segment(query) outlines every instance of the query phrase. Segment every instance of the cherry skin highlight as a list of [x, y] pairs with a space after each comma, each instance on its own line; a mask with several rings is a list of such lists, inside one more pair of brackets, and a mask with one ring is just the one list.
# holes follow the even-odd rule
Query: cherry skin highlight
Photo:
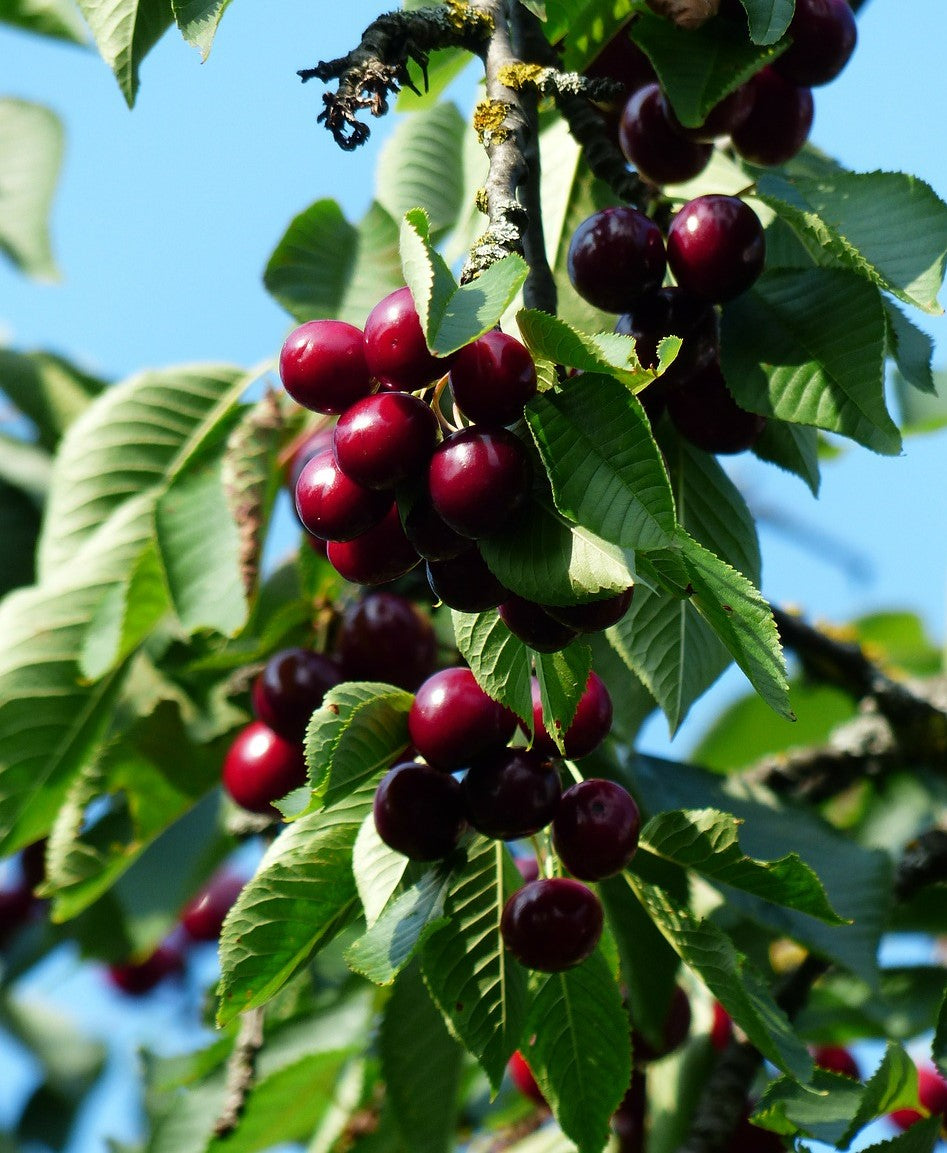
[[532, 358], [526, 347], [513, 337], [494, 329], [462, 348], [453, 357], [450, 372], [450, 385], [455, 402], [462, 413], [470, 420], [483, 425], [509, 425], [521, 417], [525, 405], [537, 392], [537, 374]]
[[667, 267], [663, 236], [657, 225], [637, 209], [620, 206], [601, 210], [581, 223], [572, 235], [568, 256], [568, 273], [573, 287], [582, 298], [604, 312], [625, 313], [642, 293], [660, 287]]
[[373, 802], [374, 823], [381, 839], [392, 848], [413, 860], [427, 861], [445, 858], [458, 844], [466, 828], [460, 785], [454, 778], [421, 762], [410, 761], [396, 764], [385, 776], [377, 788]]
[[455, 667], [436, 672], [419, 687], [408, 715], [409, 732], [413, 744], [424, 759], [437, 768], [449, 771], [469, 764], [472, 759], [505, 747], [515, 731], [516, 719], [512, 713], [485, 693], [477, 683], [471, 671], [465, 667]]
[[252, 697], [254, 714], [259, 720], [287, 740], [302, 742], [312, 713], [320, 706], [326, 693], [344, 679], [337, 663], [330, 657], [302, 648], [290, 648], [278, 652], [269, 659], [254, 683]]
[[330, 541], [327, 547], [327, 557], [337, 572], [350, 582], [366, 585], [378, 585], [405, 575], [420, 562], [420, 558], [404, 534], [397, 506], [392, 503], [387, 514], [380, 522], [359, 536], [347, 542]]
[[407, 393], [394, 391], [379, 393], [356, 402], [340, 416], [333, 433], [333, 448], [339, 469], [352, 480], [370, 489], [389, 489], [424, 471], [438, 439], [438, 423], [433, 411], [424, 401]]
[[814, 103], [811, 89], [792, 84], [770, 66], [757, 73], [749, 82], [752, 94], [752, 104], [746, 117], [731, 133], [731, 142], [739, 155], [750, 162], [763, 166], [773, 166], [785, 163], [798, 153], [809, 136], [814, 118]]
[[721, 195], [705, 195], [688, 202], [675, 216], [669, 228], [667, 246], [669, 265], [681, 288], [696, 297], [715, 302], [728, 301], [746, 291], [763, 271], [765, 256], [765, 239], [762, 226], [754, 211], [739, 198]]
[[332, 452], [324, 452], [307, 463], [301, 471], [295, 490], [295, 501], [298, 518], [309, 533], [323, 540], [345, 541], [354, 539], [381, 521], [390, 507], [392, 499], [390, 492], [378, 492], [364, 487], [348, 477], [339, 467]]
[[528, 749], [503, 749], [479, 758], [471, 764], [462, 785], [465, 808], [470, 825], [486, 836], [500, 840], [513, 840], [533, 835], [552, 821], [557, 811], [562, 793], [560, 780], [553, 762], [542, 754]]
[[328, 414], [341, 412], [361, 397], [367, 396], [372, 390], [371, 376], [365, 356], [363, 333], [353, 325], [337, 320], [315, 320], [303, 324], [292, 332], [283, 344], [279, 361], [280, 376], [285, 389], [296, 402], [311, 410]]
[[507, 948], [525, 967], [544, 972], [558, 972], [578, 965], [593, 952], [601, 935], [604, 919], [601, 903], [595, 893], [581, 882], [566, 878], [534, 880], [520, 888], [506, 901], [501, 918], [501, 934]]
[[638, 89], [629, 99], [621, 115], [619, 126], [619, 144], [624, 155], [643, 178], [653, 184], [661, 185], [684, 182], [697, 175], [707, 166], [713, 150], [712, 145], [688, 138], [680, 131], [659, 84], [655, 83]]
[[609, 780], [591, 778], [573, 785], [564, 792], [553, 821], [553, 842], [559, 858], [572, 875], [582, 880], [597, 881], [620, 873], [632, 859], [637, 849], [640, 826], [640, 815], [636, 803], [624, 788]]
[[298, 742], [288, 741], [258, 720], [247, 725], [236, 737], [225, 756], [222, 776], [224, 788], [236, 803], [249, 811], [269, 815], [280, 815], [271, 803], [306, 783], [307, 776], [302, 746]]
[[343, 614], [337, 641], [337, 656], [346, 680], [384, 681], [412, 692], [433, 672], [438, 644], [429, 618], [404, 597], [391, 592], [375, 591], [349, 606]]
[[449, 359], [437, 359], [428, 350], [410, 289], [403, 287], [389, 294], [374, 307], [366, 321], [364, 333], [364, 353], [369, 372], [383, 384], [409, 393], [425, 386], [444, 374], [449, 366]]
[[530, 462], [523, 444], [515, 434], [503, 428], [488, 428], [474, 425], [452, 434], [439, 445], [431, 459], [428, 476], [429, 491], [434, 508], [444, 521], [459, 534], [476, 539], [496, 531], [525, 499], [529, 489], [531, 474]]

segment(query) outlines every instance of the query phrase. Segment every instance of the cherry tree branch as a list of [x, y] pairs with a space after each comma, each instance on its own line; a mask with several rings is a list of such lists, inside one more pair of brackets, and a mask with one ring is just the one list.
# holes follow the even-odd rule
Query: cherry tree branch
[[236, 1128], [255, 1080], [257, 1056], [263, 1045], [263, 1008], [255, 1008], [242, 1015], [234, 1047], [228, 1059], [225, 1097], [221, 1112], [214, 1125], [214, 1133], [218, 1136], [225, 1136]]

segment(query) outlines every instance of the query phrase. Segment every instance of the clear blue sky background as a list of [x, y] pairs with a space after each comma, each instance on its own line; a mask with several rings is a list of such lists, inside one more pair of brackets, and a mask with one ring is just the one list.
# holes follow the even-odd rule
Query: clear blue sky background
[[[68, 149], [53, 215], [53, 240], [63, 280], [53, 285], [30, 283], [0, 263], [0, 342], [16, 347], [53, 349], [108, 377], [119, 377], [141, 368], [202, 359], [250, 365], [276, 353], [290, 322], [262, 288], [261, 271], [290, 219], [317, 198], [334, 196], [355, 220], [372, 199], [374, 159], [393, 122], [379, 122], [366, 148], [343, 155], [315, 119], [322, 103], [319, 84], [300, 85], [295, 70], [346, 51], [378, 9], [364, 0], [345, 5], [299, 0], [237, 0], [227, 11], [207, 64], [172, 30], [144, 62], [138, 106], [129, 112], [110, 73], [93, 52], [0, 29], [0, 94], [35, 100], [55, 108], [65, 123]], [[763, 520], [764, 590], [772, 599], [802, 605], [815, 616], [840, 620], [881, 607], [906, 607], [921, 613], [935, 636], [943, 636], [947, 535], [947, 434], [908, 440], [903, 458], [881, 458], [856, 448], [825, 469], [822, 497], [816, 503], [801, 482], [741, 456], [733, 462], [733, 474], [755, 509], [775, 511], [863, 558], [866, 575], [859, 581], [830, 561], [824, 544], [806, 548]], [[814, 141], [854, 170], [895, 169], [916, 173], [947, 198], [947, 7], [944, 0], [871, 0], [860, 19], [860, 45], [850, 66], [835, 84], [817, 92]], [[89, 1009], [108, 1028], [128, 1032], [129, 1015], [96, 996]], [[947, 368], [947, 320], [914, 317], [940, 344], [935, 363]], [[697, 712], [698, 726], [741, 682], [731, 675]], [[661, 722], [646, 729], [645, 747], [666, 750]], [[61, 968], [46, 974], [41, 984], [48, 993], [67, 976]], [[72, 981], [67, 993], [73, 1006], [88, 1000]], [[97, 1148], [88, 1131], [77, 1149]]]

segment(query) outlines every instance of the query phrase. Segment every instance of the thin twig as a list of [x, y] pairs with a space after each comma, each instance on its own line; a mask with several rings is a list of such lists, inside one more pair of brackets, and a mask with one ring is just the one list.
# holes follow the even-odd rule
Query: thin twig
[[228, 1060], [224, 1104], [214, 1126], [216, 1136], [225, 1136], [235, 1129], [255, 1080], [257, 1056], [263, 1044], [263, 1008], [250, 1009], [242, 1016], [234, 1047]]

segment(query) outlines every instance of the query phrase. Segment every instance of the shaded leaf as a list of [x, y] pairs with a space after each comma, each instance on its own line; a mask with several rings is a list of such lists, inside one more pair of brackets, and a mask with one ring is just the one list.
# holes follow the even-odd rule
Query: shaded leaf
[[18, 352], [8, 349], [0, 349], [0, 388], [21, 413], [28, 417], [36, 429], [38, 446], [53, 451], [68, 427], [106, 387], [106, 382], [91, 376], [62, 358], [46, 352]]
[[173, 21], [171, 0], [76, 0], [89, 25], [101, 56], [114, 74], [128, 106], [134, 105], [139, 85], [139, 68], [142, 61]]
[[432, 233], [437, 233], [453, 227], [461, 210], [464, 192], [463, 145], [466, 123], [454, 103], [436, 103], [401, 120], [382, 148], [375, 174], [376, 200], [394, 220], [400, 220], [411, 208], [422, 208], [427, 215]]
[[63, 148], [63, 128], [56, 114], [44, 106], [22, 100], [9, 98], [0, 100], [0, 249], [20, 271], [40, 279], [56, 279], [57, 271], [51, 248], [48, 219], [61, 164]]

